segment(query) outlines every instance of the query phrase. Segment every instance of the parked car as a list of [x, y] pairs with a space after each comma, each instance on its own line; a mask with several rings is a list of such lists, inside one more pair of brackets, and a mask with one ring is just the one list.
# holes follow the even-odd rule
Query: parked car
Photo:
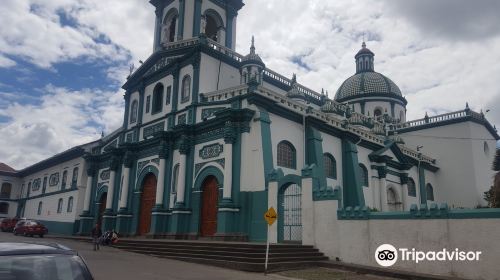
[[40, 237], [44, 237], [44, 235], [48, 233], [48, 229], [42, 224], [39, 222], [35, 220], [20, 220], [16, 225], [13, 231], [14, 235], [22, 234], [25, 236], [29, 236], [34, 237], [32, 236], [37, 235]]
[[53, 243], [20, 243], [0, 242], [0, 279], [46, 280], [59, 279], [90, 280], [94, 280], [84, 260], [79, 256], [77, 252], [59, 244]]
[[1, 221], [0, 226], [0, 230], [3, 232], [12, 232], [15, 226], [19, 220], [19, 218], [5, 218]]

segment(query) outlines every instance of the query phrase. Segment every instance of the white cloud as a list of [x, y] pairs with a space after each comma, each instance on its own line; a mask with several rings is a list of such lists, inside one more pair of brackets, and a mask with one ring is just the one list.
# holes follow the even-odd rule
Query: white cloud
[[123, 120], [123, 100], [122, 95], [116, 92], [107, 92], [96, 89], [85, 89], [78, 91], [72, 91], [50, 85], [42, 89], [43, 93], [39, 105], [23, 105], [15, 101], [4, 108], [0, 107], [0, 117], [7, 117], [8, 121], [0, 124], [0, 148], [0, 158], [15, 168], [22, 168], [74, 146], [92, 141], [100, 137], [101, 129], [108, 133], [120, 126]]
[[16, 62], [0, 54], [0, 68], [8, 68], [16, 65]]

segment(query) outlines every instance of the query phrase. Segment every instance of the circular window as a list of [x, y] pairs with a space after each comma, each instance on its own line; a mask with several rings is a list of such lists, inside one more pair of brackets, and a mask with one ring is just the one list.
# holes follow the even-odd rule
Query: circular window
[[489, 147], [487, 142], [485, 141], [483, 145], [484, 152], [487, 157], [489, 154]]

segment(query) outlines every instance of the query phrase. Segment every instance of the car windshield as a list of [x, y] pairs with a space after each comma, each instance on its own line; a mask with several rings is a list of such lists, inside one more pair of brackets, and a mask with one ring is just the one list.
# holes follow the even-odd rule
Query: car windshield
[[86, 279], [86, 273], [83, 269], [83, 264], [81, 260], [78, 256], [70, 255], [22, 255], [20, 256], [0, 256], [0, 280], [58, 280], [69, 279], [82, 280]]

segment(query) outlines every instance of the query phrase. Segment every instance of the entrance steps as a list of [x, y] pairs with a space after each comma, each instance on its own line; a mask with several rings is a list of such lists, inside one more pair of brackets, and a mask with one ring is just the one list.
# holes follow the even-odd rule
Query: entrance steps
[[[189, 262], [211, 265], [252, 272], [264, 272], [266, 244], [258, 243], [223, 242], [209, 241], [175, 240], [162, 240], [140, 239], [126, 238], [128, 239], [122, 239], [112, 247], [132, 252], [163, 258], [174, 259]], [[317, 249], [309, 245], [283, 244], [274, 244], [270, 245], [269, 256], [268, 271], [276, 271], [290, 269], [294, 269], [318, 265], [321, 262], [329, 259]]]

